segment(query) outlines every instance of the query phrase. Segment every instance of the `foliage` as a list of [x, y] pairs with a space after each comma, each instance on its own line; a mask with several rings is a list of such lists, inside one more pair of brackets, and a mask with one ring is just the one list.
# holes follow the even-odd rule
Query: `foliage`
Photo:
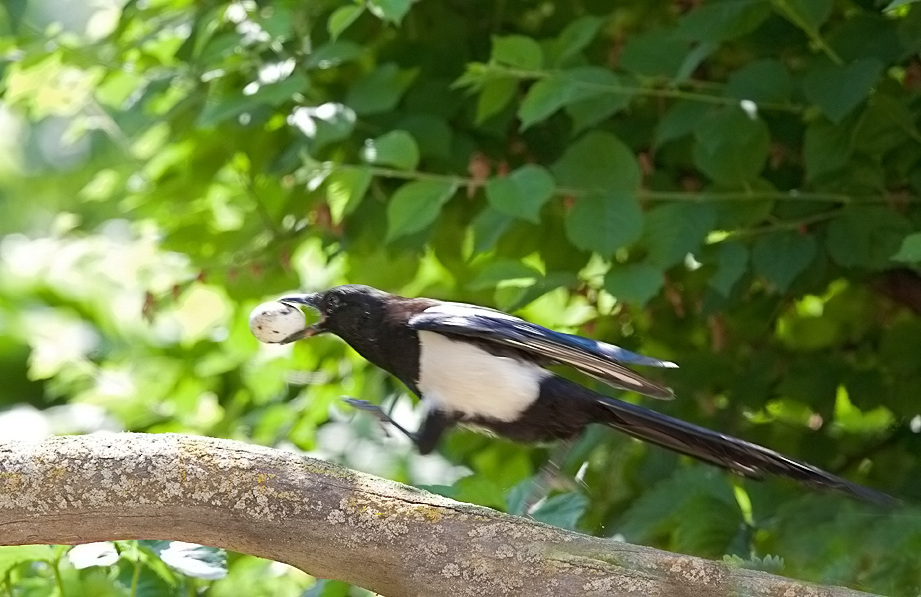
[[[435, 456], [423, 457], [338, 401], [343, 394], [387, 403], [407, 425], [419, 417], [403, 388], [333, 339], [317, 338], [292, 348], [258, 346], [245, 327], [248, 311], [259, 302], [294, 288], [318, 289], [346, 281], [517, 310], [540, 324], [605, 339], [682, 365], [666, 377], [679, 399], [654, 408], [763, 444], [914, 502], [921, 496], [919, 397], [921, 393], [921, 209], [921, 5], [906, 0], [737, 0], [544, 3], [383, 0], [106, 2], [63, 8], [47, 0], [15, 0], [0, 8], [0, 234], [0, 363], [4, 381], [0, 425], [6, 438], [107, 429], [203, 433], [298, 449], [496, 508], [516, 508], [547, 451], [456, 431]], [[581, 473], [585, 486], [563, 488], [541, 507], [547, 522], [756, 567], [781, 567], [787, 575], [903, 596], [921, 591], [921, 519], [910, 506], [890, 513], [776, 482], [746, 482], [595, 428], [572, 451], [563, 470]], [[229, 554], [225, 580], [194, 579], [147, 543], [118, 543], [116, 563], [77, 569], [60, 548], [30, 547], [0, 551], [7, 586], [15, 595], [59, 585], [64, 593], [186, 592], [190, 586], [220, 596], [234, 579], [270, 594], [297, 593], [311, 582], [295, 574], [265, 575], [267, 563]], [[307, 594], [342, 595], [354, 590], [337, 583], [317, 583]]]

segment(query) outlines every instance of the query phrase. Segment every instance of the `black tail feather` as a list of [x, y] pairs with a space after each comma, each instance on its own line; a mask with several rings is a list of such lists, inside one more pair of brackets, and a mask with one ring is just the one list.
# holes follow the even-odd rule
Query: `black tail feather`
[[899, 502], [887, 494], [854, 483], [813, 466], [790, 458], [772, 450], [631, 404], [613, 399], [602, 397], [598, 400], [609, 414], [604, 422], [629, 435], [734, 471], [744, 476], [759, 479], [768, 474], [790, 478], [809, 486], [820, 489], [831, 489], [843, 492], [860, 499], [886, 506], [894, 506]]
[[859, 499], [885, 506], [896, 506], [900, 501], [884, 493], [854, 483], [811, 465], [792, 459], [770, 449], [702, 427], [632, 404], [604, 396], [577, 384], [556, 377], [546, 380], [542, 385], [550, 402], [557, 403], [566, 400], [570, 409], [575, 410], [574, 400], [582, 404], [591, 401], [595, 403], [595, 422], [604, 423], [628, 435], [733, 471], [746, 477], [760, 479], [768, 474], [792, 479], [814, 488], [840, 491]]

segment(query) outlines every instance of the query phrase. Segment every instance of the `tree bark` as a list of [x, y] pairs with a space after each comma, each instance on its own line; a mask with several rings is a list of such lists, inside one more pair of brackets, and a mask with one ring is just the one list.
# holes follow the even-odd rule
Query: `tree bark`
[[556, 596], [723, 596], [728, 595], [837, 597], [867, 595], [846, 589], [815, 586], [716, 562], [584, 535], [459, 502], [292, 453], [232, 441], [179, 435], [98, 434], [52, 438], [37, 443], [15, 442], [0, 444], [0, 545], [69, 544], [122, 539], [179, 540], [215, 546], [285, 562], [317, 577], [341, 579], [391, 597], [539, 595]]

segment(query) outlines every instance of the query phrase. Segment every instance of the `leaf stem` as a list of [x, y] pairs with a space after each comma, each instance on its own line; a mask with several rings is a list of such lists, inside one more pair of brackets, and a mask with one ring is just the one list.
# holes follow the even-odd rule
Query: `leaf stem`
[[141, 560], [140, 551], [136, 540], [133, 544], [134, 558], [134, 567], [131, 584], [130, 597], [136, 597], [139, 583], [141, 568]]
[[[581, 87], [619, 95], [631, 95], [673, 99], [681, 99], [719, 105], [737, 105], [740, 100], [734, 97], [682, 90], [675, 87], [653, 87], [606, 84], [573, 79], [570, 84]], [[539, 71], [511, 68], [493, 64], [488, 64], [487, 69], [498, 74], [521, 79], [539, 79], [548, 78], [559, 74], [563, 71]], [[800, 112], [804, 109], [802, 105], [788, 103], [758, 102], [757, 106], [761, 109], [794, 112]]]
[[52, 568], [54, 575], [56, 584], [60, 597], [64, 597], [65, 595], [64, 585], [63, 578], [59, 569], [60, 559], [62, 558], [58, 557], [52, 561]]
[[[883, 195], [852, 195], [824, 192], [809, 192], [796, 190], [784, 191], [765, 191], [753, 190], [701, 192], [673, 191], [662, 191], [642, 189], [637, 193], [641, 199], [653, 201], [672, 202], [740, 202], [761, 200], [782, 201], [814, 201], [847, 204], [858, 203], [886, 203], [890, 198]], [[354, 164], [328, 164], [331, 169], [368, 169], [375, 177], [409, 180], [424, 180], [449, 182], [460, 187], [482, 186], [483, 181], [454, 174], [445, 174]], [[556, 186], [553, 191], [555, 195], [578, 197], [593, 193], [594, 189], [562, 187]], [[912, 197], [907, 200], [912, 203], [918, 201], [917, 197]]]
[[836, 216], [840, 210], [830, 210], [830, 211], [818, 213], [801, 219], [784, 221], [779, 221], [763, 226], [750, 229], [732, 231], [716, 242], [723, 242], [729, 240], [734, 240], [753, 237], [774, 232], [788, 230], [795, 230], [805, 226], [827, 220]]
[[789, 20], [806, 34], [812, 43], [824, 53], [831, 61], [840, 66], [844, 64], [843, 60], [825, 41], [818, 30], [805, 21], [801, 15], [787, 3], [787, 0], [772, 0], [772, 4]]

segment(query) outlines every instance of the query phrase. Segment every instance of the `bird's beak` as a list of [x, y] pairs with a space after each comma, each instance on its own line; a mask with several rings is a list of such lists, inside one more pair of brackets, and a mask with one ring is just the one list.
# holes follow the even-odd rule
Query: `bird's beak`
[[[288, 295], [277, 299], [277, 301], [290, 306], [301, 305], [306, 305], [319, 312], [320, 297], [320, 293], [308, 293], [306, 294]], [[292, 335], [280, 342], [280, 344], [285, 344], [309, 337], [326, 331], [323, 325], [324, 322], [321, 317], [321, 320]]]

